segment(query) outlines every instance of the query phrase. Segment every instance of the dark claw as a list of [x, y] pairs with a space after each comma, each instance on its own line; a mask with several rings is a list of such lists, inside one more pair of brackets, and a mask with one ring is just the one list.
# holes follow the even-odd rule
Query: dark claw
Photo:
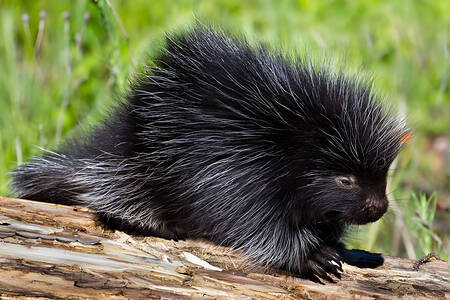
[[341, 261], [339, 260], [333, 260], [331, 261], [335, 264], [333, 264], [333, 268], [339, 270], [341, 272], [343, 272], [342, 265]]
[[325, 274], [322, 278], [327, 280], [328, 282], [332, 283], [336, 283], [336, 281], [332, 279], [332, 278]]
[[323, 284], [317, 276], [313, 274], [312, 274], [306, 278], [316, 283]]
[[343, 272], [342, 264], [341, 261], [336, 262], [338, 263], [338, 266], [336, 266], [339, 271], [342, 272]]
[[330, 253], [330, 255], [334, 261], [335, 261], [339, 264], [341, 264], [342, 257], [341, 256], [338, 252], [334, 252], [336, 253]]
[[331, 268], [329, 271], [329, 273], [333, 274], [335, 276], [339, 279], [341, 279], [341, 275], [337, 270], [337, 268]]
[[321, 278], [326, 275], [326, 271], [315, 261], [313, 261], [312, 264], [311, 268], [313, 272]]

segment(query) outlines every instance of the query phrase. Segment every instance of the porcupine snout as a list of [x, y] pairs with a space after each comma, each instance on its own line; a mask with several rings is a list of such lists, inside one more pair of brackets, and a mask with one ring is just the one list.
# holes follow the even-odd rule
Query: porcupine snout
[[367, 214], [369, 218], [367, 221], [372, 222], [377, 220], [382, 217], [387, 210], [388, 206], [388, 200], [386, 196], [384, 195], [371, 195], [366, 199], [365, 204], [365, 209], [367, 210]]

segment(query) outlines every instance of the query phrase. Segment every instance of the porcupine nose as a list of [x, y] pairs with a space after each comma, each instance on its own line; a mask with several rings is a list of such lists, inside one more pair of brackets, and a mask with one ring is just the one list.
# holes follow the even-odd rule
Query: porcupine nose
[[370, 220], [366, 220], [369, 222], [373, 222], [377, 220], [382, 217], [387, 210], [388, 206], [388, 201], [386, 196], [384, 195], [371, 195], [366, 199], [366, 203], [365, 205], [367, 212], [367, 216], [368, 216]]

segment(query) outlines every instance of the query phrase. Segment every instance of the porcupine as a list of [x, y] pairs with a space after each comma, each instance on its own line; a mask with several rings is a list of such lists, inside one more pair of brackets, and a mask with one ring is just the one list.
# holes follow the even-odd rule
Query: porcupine
[[361, 260], [363, 266], [376, 266], [380, 261], [369, 253], [360, 257], [345, 248], [342, 240], [350, 224], [364, 224], [378, 220], [387, 211], [386, 182], [388, 168], [409, 136], [403, 121], [383, 105], [367, 81], [312, 64], [309, 59], [291, 58], [260, 45], [252, 46], [242, 37], [233, 36], [206, 26], [197, 25], [186, 32], [167, 35], [166, 44], [148, 69], [135, 80], [125, 98], [105, 119], [82, 138], [70, 140], [56, 152], [47, 152], [40, 158], [24, 163], [13, 171], [13, 188], [22, 198], [73, 205], [84, 205], [97, 211], [101, 219], [107, 223], [141, 233], [169, 238], [205, 237], [218, 244], [238, 250], [258, 264], [283, 270], [317, 281], [321, 278], [332, 281], [331, 273], [340, 279], [341, 261]]

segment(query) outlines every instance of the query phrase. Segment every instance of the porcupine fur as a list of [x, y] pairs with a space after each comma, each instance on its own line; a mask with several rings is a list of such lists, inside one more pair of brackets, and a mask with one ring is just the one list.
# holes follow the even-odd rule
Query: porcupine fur
[[136, 79], [124, 101], [85, 137], [68, 141], [64, 147], [23, 164], [13, 171], [13, 187], [21, 198], [66, 204], [80, 204], [95, 209], [104, 222], [130, 228], [137, 232], [170, 238], [205, 237], [218, 244], [237, 249], [260, 265], [282, 269], [317, 281], [318, 277], [332, 281], [330, 274], [340, 277], [342, 259], [352, 261], [341, 240], [348, 226], [376, 221], [385, 213], [388, 204], [385, 193], [388, 168], [400, 150], [408, 133], [402, 121], [385, 108], [366, 82], [323, 67], [315, 67], [306, 59], [290, 59], [260, 45], [252, 48], [246, 41], [198, 24], [188, 32], [168, 35], [165, 47], [145, 73]]

